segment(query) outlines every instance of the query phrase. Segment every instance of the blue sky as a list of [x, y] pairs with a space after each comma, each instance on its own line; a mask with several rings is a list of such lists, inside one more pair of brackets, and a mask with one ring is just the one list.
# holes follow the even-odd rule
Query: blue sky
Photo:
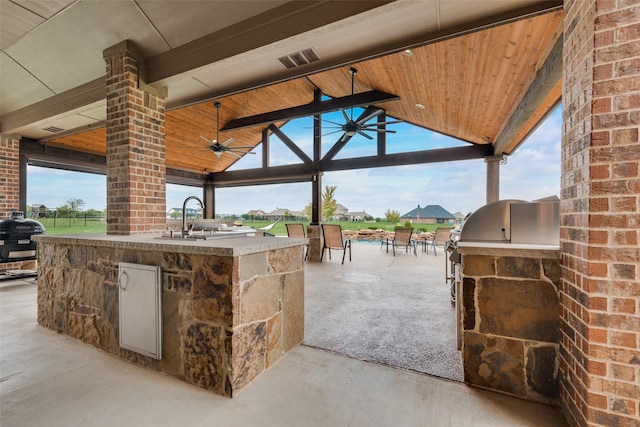
[[[383, 217], [386, 209], [398, 210], [403, 214], [418, 206], [437, 204], [452, 212], [472, 212], [485, 204], [486, 166], [483, 159], [324, 173], [322, 185], [337, 185], [336, 200], [352, 211], [365, 211], [375, 217]], [[500, 168], [500, 198], [530, 200], [559, 194], [560, 182], [561, 107], [558, 107]], [[28, 171], [27, 204], [43, 204], [51, 208], [62, 206], [69, 198], [81, 198], [86, 202], [84, 209], [104, 210], [106, 206], [106, 180], [104, 176], [63, 171], [29, 166]], [[242, 214], [254, 208], [268, 212], [280, 208], [302, 211], [311, 199], [311, 182], [218, 189], [216, 193], [216, 214]], [[467, 145], [454, 139], [405, 124], [392, 124], [387, 127], [398, 132], [387, 136], [387, 153]], [[283, 131], [312, 158], [312, 118], [294, 120], [284, 126]], [[375, 155], [376, 143], [355, 135], [335, 158]], [[190, 195], [202, 196], [201, 188], [167, 185], [167, 208], [181, 207], [184, 199]], [[271, 137], [271, 165], [286, 165], [300, 161], [275, 137]], [[231, 168], [238, 169], [258, 167], [261, 161], [261, 146], [255, 149], [256, 155], [247, 155]], [[336, 133], [323, 138], [323, 153], [338, 139], [341, 133]], [[325, 119], [337, 122], [343, 122], [341, 115], [324, 115]], [[330, 132], [331, 123], [324, 122], [323, 132]], [[354, 117], [360, 112], [354, 110]]]

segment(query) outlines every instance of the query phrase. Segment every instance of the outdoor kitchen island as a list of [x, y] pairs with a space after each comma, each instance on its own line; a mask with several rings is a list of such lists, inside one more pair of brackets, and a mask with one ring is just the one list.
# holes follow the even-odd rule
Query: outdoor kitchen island
[[[204, 240], [164, 239], [148, 235], [117, 236], [113, 235], [98, 235], [48, 236], [37, 237], [38, 253], [38, 324], [70, 336], [137, 364], [154, 369], [225, 396], [232, 397], [303, 340], [304, 330], [304, 280], [303, 249], [306, 239], [263, 237], [240, 237]], [[123, 319], [135, 319], [143, 310], [134, 309], [132, 315], [121, 314], [123, 295], [135, 289], [136, 266], [156, 268], [158, 272], [159, 354], [153, 357], [120, 346], [122, 329], [128, 328], [135, 337], [137, 324], [122, 325]], [[129, 276], [123, 268], [134, 268]], [[153, 295], [140, 302], [153, 301]], [[144, 334], [143, 340], [151, 339], [150, 334]]]

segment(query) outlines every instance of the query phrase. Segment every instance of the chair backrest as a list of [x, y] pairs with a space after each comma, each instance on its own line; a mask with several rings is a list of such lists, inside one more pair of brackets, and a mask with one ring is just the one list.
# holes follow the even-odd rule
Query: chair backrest
[[451, 232], [452, 228], [451, 227], [448, 227], [444, 228], [437, 228], [434, 236], [434, 240], [436, 245], [444, 245], [449, 239]]
[[328, 224], [322, 224], [322, 228], [324, 239], [324, 246], [328, 248], [334, 248], [343, 249], [344, 247], [342, 236], [341, 227], [340, 225]]
[[407, 245], [410, 243], [412, 236], [413, 232], [413, 228], [400, 227], [395, 229], [394, 240], [397, 244], [403, 245]]
[[304, 227], [302, 223], [287, 223], [286, 226], [288, 237], [295, 238], [305, 238], [305, 232]]

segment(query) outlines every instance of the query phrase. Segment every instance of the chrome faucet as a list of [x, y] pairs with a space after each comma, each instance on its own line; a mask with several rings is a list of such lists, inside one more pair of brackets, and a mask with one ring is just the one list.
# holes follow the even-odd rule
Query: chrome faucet
[[204, 209], [204, 204], [201, 199], [196, 196], [188, 196], [183, 203], [182, 220], [182, 228], [181, 232], [183, 237], [188, 235], [189, 233], [189, 228], [187, 228], [186, 223], [186, 206], [188, 201], [193, 199], [197, 201], [200, 205], [201, 208]]

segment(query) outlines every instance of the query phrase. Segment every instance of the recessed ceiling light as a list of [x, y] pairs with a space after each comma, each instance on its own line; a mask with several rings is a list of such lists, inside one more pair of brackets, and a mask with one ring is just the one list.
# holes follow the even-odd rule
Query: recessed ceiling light
[[426, 108], [423, 104], [419, 103], [416, 103], [415, 106], [420, 109], [424, 109]]
[[407, 49], [403, 51], [402, 54], [406, 56], [413, 56], [413, 51], [411, 49]]

